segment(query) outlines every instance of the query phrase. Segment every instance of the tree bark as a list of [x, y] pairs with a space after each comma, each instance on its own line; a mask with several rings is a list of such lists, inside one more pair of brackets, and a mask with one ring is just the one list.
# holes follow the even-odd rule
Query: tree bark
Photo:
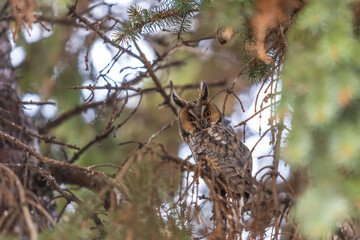
[[[0, 232], [4, 232], [16, 234], [21, 238], [28, 236], [33, 239], [36, 235], [34, 232], [47, 225], [47, 218], [42, 214], [36, 210], [31, 208], [32, 212], [31, 220], [38, 229], [32, 229], [29, 225], [29, 216], [26, 220], [26, 212], [22, 211], [21, 207], [16, 210], [16, 208], [26, 203], [21, 195], [22, 190], [26, 198], [31, 195], [34, 201], [39, 202], [50, 214], [53, 218], [56, 217], [56, 210], [55, 205], [49, 202], [53, 197], [53, 192], [46, 183], [43, 178], [30, 169], [23, 167], [12, 167], [11, 170], [16, 174], [17, 179], [12, 179], [15, 175], [1, 175], [0, 182], [4, 185], [0, 190], [0, 195], [2, 200], [0, 203]], [[24, 113], [22, 108], [19, 88], [16, 74], [10, 60], [10, 53], [12, 49], [9, 39], [9, 29], [6, 21], [0, 22], [0, 116], [14, 123], [27, 129], [32, 129], [29, 118]], [[13, 142], [1, 137], [0, 140], [0, 163], [10, 166], [20, 165], [25, 166], [31, 162], [32, 166], [40, 167], [39, 161], [26, 153], [23, 149], [16, 146]], [[0, 130], [5, 133], [15, 138], [33, 149], [38, 149], [38, 143], [37, 139], [33, 138], [20, 129], [14, 128], [0, 120]], [[6, 183], [13, 182], [19, 183], [19, 181], [23, 183], [21, 192], [18, 184], [13, 186]]]

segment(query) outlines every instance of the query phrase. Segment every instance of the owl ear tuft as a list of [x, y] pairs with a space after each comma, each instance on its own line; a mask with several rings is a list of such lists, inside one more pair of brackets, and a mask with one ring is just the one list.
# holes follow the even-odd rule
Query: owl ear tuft
[[206, 100], [208, 97], [208, 89], [207, 85], [205, 81], [201, 81], [200, 85], [199, 94], [199, 99], [204, 100]]
[[182, 108], [183, 107], [188, 104], [187, 103], [187, 102], [181, 98], [174, 92], [172, 94], [172, 98], [175, 104]]

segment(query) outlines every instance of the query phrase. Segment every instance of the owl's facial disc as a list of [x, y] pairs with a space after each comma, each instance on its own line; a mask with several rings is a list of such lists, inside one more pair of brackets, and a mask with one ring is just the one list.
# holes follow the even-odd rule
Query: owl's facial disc
[[[209, 101], [205, 108], [203, 113], [203, 117], [207, 118], [211, 124], [211, 125], [216, 124], [222, 121], [222, 118], [220, 110], [217, 107], [212, 101]], [[208, 115], [209, 114], [211, 115]]]
[[186, 107], [185, 107], [179, 111], [179, 117], [180, 125], [185, 134], [190, 134], [196, 131], [200, 131], [208, 128], [217, 123], [221, 121], [221, 114], [219, 110], [216, 106], [212, 101], [196, 101], [191, 103]]

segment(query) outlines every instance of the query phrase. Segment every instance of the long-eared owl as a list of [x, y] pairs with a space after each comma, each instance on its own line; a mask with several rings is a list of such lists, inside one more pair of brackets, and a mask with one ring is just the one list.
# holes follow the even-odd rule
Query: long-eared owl
[[[239, 140], [233, 129], [230, 125], [230, 121], [223, 119], [222, 114], [212, 100], [208, 98], [208, 87], [203, 80], [200, 85], [199, 94], [199, 98], [194, 101], [186, 101], [182, 99], [174, 92], [172, 96], [174, 103], [180, 107], [178, 114], [179, 132], [182, 139], [187, 143], [196, 162], [203, 161], [211, 172], [215, 173], [215, 177], [221, 180], [228, 188], [233, 193], [248, 197], [252, 188], [252, 178], [251, 174], [252, 162], [251, 153], [247, 147]], [[220, 187], [221, 191], [224, 191], [224, 186]]]

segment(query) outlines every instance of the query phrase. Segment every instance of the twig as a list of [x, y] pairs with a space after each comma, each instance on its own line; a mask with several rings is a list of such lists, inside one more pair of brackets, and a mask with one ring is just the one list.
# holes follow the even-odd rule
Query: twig
[[157, 91], [160, 93], [164, 100], [164, 104], [168, 105], [174, 114], [177, 115], [177, 111], [175, 107], [170, 103], [170, 98], [162, 87], [160, 82], [156, 75], [155, 74], [151, 64], [150, 63], [147, 59], [145, 55], [141, 50], [136, 42], [134, 42], [135, 45], [140, 54], [140, 56], [139, 60], [142, 61], [148, 71], [150, 76], [154, 83], [157, 88]]
[[267, 129], [255, 144], [251, 150], [251, 152], [252, 154], [258, 144], [265, 136], [271, 129], [270, 127], [269, 129]]
[[46, 179], [48, 183], [54, 187], [59, 193], [62, 196], [68, 201], [73, 201], [79, 203], [80, 203], [80, 199], [78, 199], [75, 195], [69, 194], [62, 189], [58, 184], [56, 181], [56, 179], [48, 173], [45, 172], [42, 168], [38, 168], [31, 165], [29, 167], [34, 171]]
[[95, 172], [94, 170], [90, 170], [84, 167], [71, 164], [63, 162], [60, 162], [37, 153], [35, 149], [28, 146], [20, 141], [15, 137], [13, 137], [2, 131], [0, 131], [0, 137], [5, 139], [13, 143], [17, 146], [23, 149], [29, 153], [29, 154], [46, 163], [48, 163], [52, 165], [66, 167], [82, 171], [91, 174], [89, 175], [100, 174], [100, 172]]
[[[234, 126], [234, 127], [238, 127], [243, 125], [258, 114], [265, 110], [266, 109], [272, 106], [272, 104], [269, 105], [261, 109], [257, 112], [256, 112], [251, 116], [245, 120]], [[275, 102], [274, 104], [276, 104]]]
[[1, 116], [0, 117], [0, 121], [1, 121], [11, 127], [17, 129], [21, 131], [25, 134], [35, 137], [45, 142], [46, 143], [51, 143], [55, 144], [60, 145], [74, 149], [78, 149], [80, 148], [75, 145], [73, 145], [61, 142], [54, 139], [56, 137], [46, 136], [42, 136], [25, 128], [26, 127], [22, 127], [13, 122], [12, 122]]
[[68, 14], [66, 15], [72, 15], [70, 16], [75, 17], [81, 22], [82, 22], [88, 27], [98, 34], [105, 42], [118, 49], [125, 52], [131, 56], [138, 59], [140, 58], [137, 55], [123, 47], [110, 40], [104, 33], [102, 33], [96, 24], [92, 23], [87, 19], [82, 16], [76, 12], [76, 7], [73, 5], [68, 8], [69, 10]]
[[44, 134], [48, 132], [51, 129], [61, 124], [72, 117], [77, 115], [84, 111], [85, 111], [90, 108], [93, 108], [103, 103], [103, 101], [99, 102], [98, 102], [87, 104], [86, 104], [76, 107], [73, 109], [69, 111], [64, 113], [54, 120], [50, 121], [43, 126], [44, 127], [39, 128], [39, 132], [42, 134]]
[[7, 172], [7, 173], [14, 181], [15, 182], [19, 197], [21, 210], [25, 220], [27, 228], [28, 228], [30, 237], [31, 240], [37, 240], [38, 238], [38, 234], [34, 223], [32, 219], [31, 214], [26, 201], [26, 197], [24, 189], [19, 179], [15, 174], [15, 173], [8, 168], [1, 164], [0, 165], [0, 166], [3, 170]]
[[77, 152], [76, 152], [68, 162], [70, 163], [74, 163], [80, 156], [82, 154], [95, 143], [100, 141], [106, 138], [114, 129], [114, 126], [107, 131], [102, 134], [97, 136], [92, 140], [89, 142], [84, 146]]
[[10, 115], [10, 111], [6, 110], [2, 108], [0, 108], [0, 112], [6, 114], [6, 115]]
[[[143, 143], [138, 143], [138, 147], [132, 151], [132, 152], [128, 158], [124, 160], [124, 161], [121, 166], [122, 169], [127, 163], [132, 155], [136, 153], [139, 150], [143, 148], [143, 147], [151, 142], [163, 132], [167, 129], [173, 126], [176, 122], [176, 120], [174, 120], [164, 126], [159, 130], [151, 136], [150, 137], [148, 140]], [[118, 175], [119, 172], [123, 170], [119, 170], [114, 174], [117, 175]]]
[[37, 101], [21, 101], [18, 103], [25, 105], [56, 105], [56, 103], [52, 101], [45, 101], [41, 102]]
[[56, 227], [57, 225], [53, 218], [50, 215], [41, 205], [41, 204], [35, 202], [29, 199], [27, 199], [27, 202], [31, 205], [33, 206], [39, 211], [46, 217], [53, 227]]
[[256, 60], [256, 59], [257, 58], [253, 57], [244, 65], [243, 66], [236, 77], [233, 81], [231, 87], [226, 90], [226, 96], [223, 104], [222, 113], [224, 118], [225, 112], [225, 108], [227, 100], [229, 95], [232, 94], [236, 83], [240, 77], [246, 69], [252, 62]]

